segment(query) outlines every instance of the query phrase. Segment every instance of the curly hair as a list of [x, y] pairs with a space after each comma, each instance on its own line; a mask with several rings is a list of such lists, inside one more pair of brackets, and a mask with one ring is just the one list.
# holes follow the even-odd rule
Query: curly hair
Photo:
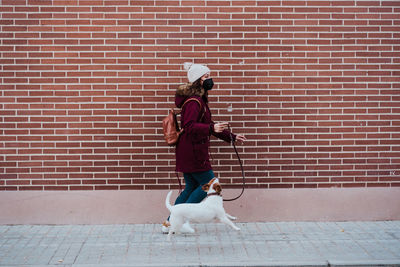
[[190, 96], [195, 95], [202, 97], [202, 96], [206, 94], [206, 93], [202, 85], [201, 84], [201, 80], [199, 77], [199, 79], [195, 81], [192, 83], [188, 82], [190, 83], [183, 84], [179, 86], [176, 92], [176, 95]]

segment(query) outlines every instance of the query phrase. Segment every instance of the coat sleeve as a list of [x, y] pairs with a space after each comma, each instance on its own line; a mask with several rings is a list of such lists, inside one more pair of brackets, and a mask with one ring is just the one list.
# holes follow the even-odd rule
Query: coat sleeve
[[182, 127], [186, 133], [192, 136], [192, 141], [200, 141], [206, 139], [210, 134], [210, 124], [198, 122], [202, 112], [204, 112], [197, 101], [188, 101], [185, 105], [182, 111], [183, 120], [182, 121]]
[[209, 137], [211, 134], [216, 137], [227, 142], [232, 142], [232, 135], [234, 140], [236, 139], [236, 135], [232, 133], [226, 129], [220, 133], [213, 132], [215, 122], [207, 123], [202, 123], [198, 121], [202, 113], [204, 112], [197, 101], [190, 101], [185, 104], [183, 111], [182, 109], [183, 115], [182, 127], [187, 134], [191, 135], [193, 142], [201, 141]]
[[223, 130], [221, 133], [217, 133], [213, 131], [213, 127], [215, 123], [213, 122], [212, 122], [210, 127], [211, 134], [216, 137], [227, 142], [232, 142], [232, 136], [234, 141], [235, 139], [236, 141], [236, 135], [232, 133], [227, 129]]

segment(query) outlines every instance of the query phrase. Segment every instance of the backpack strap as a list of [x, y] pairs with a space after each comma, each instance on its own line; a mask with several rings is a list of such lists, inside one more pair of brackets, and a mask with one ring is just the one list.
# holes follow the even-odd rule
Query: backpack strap
[[[187, 99], [183, 104], [181, 108], [182, 110], [183, 108], [183, 106], [187, 103], [191, 101], [195, 101], [198, 102], [199, 106], [200, 106], [200, 110], [202, 110], [202, 105], [200, 101], [197, 99], [192, 97], [188, 99]], [[199, 121], [199, 123], [202, 119], [205, 113], [205, 108], [204, 111], [203, 111]]]
[[191, 97], [192, 98], [188, 98], [183, 104], [181, 108], [183, 108], [184, 105], [190, 101], [195, 101], [199, 103], [199, 104], [201, 108], [201, 103], [197, 98]]

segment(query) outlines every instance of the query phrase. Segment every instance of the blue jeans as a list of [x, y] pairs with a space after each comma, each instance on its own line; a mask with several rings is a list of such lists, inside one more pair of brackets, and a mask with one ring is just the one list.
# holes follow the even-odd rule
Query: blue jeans
[[[202, 190], [201, 187], [210, 181], [214, 177], [214, 173], [211, 169], [210, 171], [184, 173], [183, 176], [185, 179], [185, 188], [180, 195], [175, 199], [175, 205], [185, 203], [200, 203], [208, 194]], [[169, 215], [167, 220], [169, 221]]]
[[185, 187], [184, 191], [179, 195], [174, 204], [191, 203], [199, 203], [207, 196], [206, 192], [202, 190], [202, 186], [207, 183], [214, 178], [214, 174], [212, 170], [207, 171], [188, 173], [184, 173]]

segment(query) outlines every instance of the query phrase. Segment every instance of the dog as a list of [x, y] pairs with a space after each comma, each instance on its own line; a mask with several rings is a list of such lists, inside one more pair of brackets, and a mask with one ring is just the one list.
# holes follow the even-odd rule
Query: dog
[[179, 233], [182, 226], [185, 222], [205, 223], [214, 221], [216, 219], [238, 231], [240, 228], [234, 225], [231, 220], [236, 220], [236, 218], [226, 213], [223, 207], [223, 200], [221, 194], [222, 189], [218, 179], [214, 178], [209, 183], [202, 186], [202, 189], [207, 192], [207, 198], [200, 203], [191, 204], [187, 203], [180, 204], [173, 206], [170, 203], [170, 198], [173, 191], [168, 192], [165, 202], [166, 207], [170, 212], [170, 226], [167, 239], [170, 240], [172, 233]]

